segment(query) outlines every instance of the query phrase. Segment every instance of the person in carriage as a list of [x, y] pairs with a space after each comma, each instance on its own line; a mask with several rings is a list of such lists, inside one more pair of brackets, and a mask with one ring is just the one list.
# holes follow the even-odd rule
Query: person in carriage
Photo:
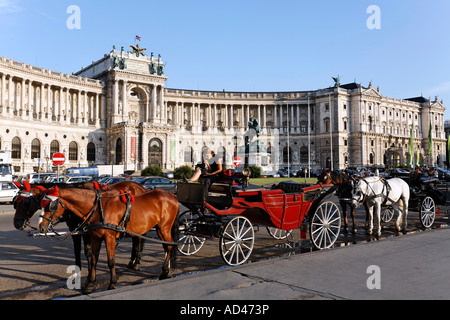
[[223, 161], [221, 156], [216, 155], [214, 151], [208, 149], [203, 152], [203, 163], [197, 164], [196, 169], [194, 176], [189, 180], [185, 178], [186, 182], [192, 183], [198, 181], [205, 181], [209, 185], [213, 184], [216, 181], [220, 179], [223, 172]]

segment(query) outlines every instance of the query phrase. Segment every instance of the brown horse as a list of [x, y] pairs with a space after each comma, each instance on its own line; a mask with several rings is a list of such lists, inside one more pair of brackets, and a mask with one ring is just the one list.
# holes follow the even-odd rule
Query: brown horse
[[[19, 230], [24, 230], [27, 226], [30, 220], [37, 211], [41, 209], [41, 202], [47, 191], [43, 186], [31, 186], [26, 180], [23, 186], [17, 185], [22, 189], [14, 201], [15, 212], [14, 221], [15, 228]], [[81, 269], [81, 240], [83, 240], [85, 253], [89, 264], [91, 253], [90, 235], [73, 235], [72, 238], [74, 246], [75, 264]], [[144, 240], [139, 238], [133, 238], [132, 251], [131, 257], [128, 268], [138, 271], [140, 270], [140, 263], [142, 255]], [[133, 195], [137, 195], [146, 192], [146, 189], [140, 184], [130, 181], [125, 181], [110, 185], [106, 188], [117, 190], [123, 190]], [[71, 233], [83, 222], [80, 218], [67, 212], [63, 217], [68, 227]], [[97, 189], [98, 185], [91, 183], [83, 183], [80, 187], [93, 189]]]
[[[83, 292], [87, 294], [92, 292], [96, 277], [96, 267], [102, 242], [105, 240], [108, 263], [110, 270], [110, 282], [109, 289], [114, 289], [117, 282], [115, 267], [115, 256], [116, 240], [121, 236], [121, 232], [125, 229], [117, 229], [118, 226], [123, 227], [134, 235], [142, 235], [156, 227], [159, 238], [164, 241], [163, 246], [166, 254], [160, 279], [168, 278], [171, 268], [175, 266], [176, 252], [176, 245], [169, 245], [178, 239], [178, 216], [179, 203], [173, 194], [160, 190], [153, 190], [134, 197], [134, 202], [124, 198], [123, 194], [117, 190], [105, 191], [82, 189], [61, 189], [55, 188], [48, 193], [44, 200], [49, 200], [53, 202], [46, 210], [44, 214], [45, 220], [39, 225], [41, 232], [46, 233], [49, 224], [49, 220], [54, 221], [60, 217], [65, 210], [69, 210], [83, 220], [91, 237], [92, 249], [92, 254], [89, 272]], [[127, 205], [123, 202], [132, 202], [128, 215]], [[129, 217], [128, 222], [124, 221], [125, 216]], [[52, 206], [54, 211], [49, 211]]]
[[318, 178], [318, 184], [332, 184], [338, 187], [336, 194], [338, 196], [340, 205], [342, 207], [344, 216], [344, 233], [348, 233], [348, 227], [347, 206], [349, 207], [352, 218], [353, 226], [352, 234], [357, 234], [357, 229], [355, 219], [355, 213], [356, 207], [353, 206], [351, 201], [352, 197], [353, 183], [355, 180], [348, 174], [335, 171], [331, 172], [330, 170], [324, 170]]

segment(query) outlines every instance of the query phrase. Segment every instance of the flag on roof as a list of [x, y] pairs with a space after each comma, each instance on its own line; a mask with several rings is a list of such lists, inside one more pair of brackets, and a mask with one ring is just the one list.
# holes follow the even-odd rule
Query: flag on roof
[[137, 35], [136, 35], [135, 39], [139, 41], [141, 41], [142, 37], [141, 37]]

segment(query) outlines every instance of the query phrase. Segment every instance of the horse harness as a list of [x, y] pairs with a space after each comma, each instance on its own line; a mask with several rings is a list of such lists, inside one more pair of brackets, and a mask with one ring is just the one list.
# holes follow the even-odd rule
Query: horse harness
[[[96, 198], [92, 207], [83, 222], [72, 232], [68, 235], [76, 235], [80, 233], [87, 233], [90, 231], [102, 229], [111, 230], [120, 233], [119, 241], [123, 239], [126, 234], [144, 239], [152, 242], [169, 245], [178, 245], [177, 243], [158, 240], [140, 235], [127, 230], [127, 225], [130, 220], [131, 214], [131, 206], [135, 199], [129, 192], [120, 191], [121, 200], [126, 204], [126, 208], [122, 218], [118, 225], [107, 223], [105, 221], [104, 212], [101, 200], [102, 196], [100, 190], [96, 188]], [[53, 219], [55, 216], [59, 205], [61, 205], [63, 209], [67, 210], [59, 198], [54, 196], [46, 195], [44, 198], [46, 197], [52, 201], [49, 205], [49, 209], [52, 213], [52, 217], [47, 218], [41, 215], [41, 218], [48, 220], [52, 226], [54, 226], [61, 222], [64, 215], [57, 219], [56, 223], [52, 223]], [[90, 224], [95, 212], [98, 210], [100, 217], [100, 223]]]
[[[385, 204], [389, 201], [387, 200], [393, 201], [389, 198], [389, 194], [391, 190], [391, 188], [387, 180], [381, 178], [377, 181], [372, 182], [372, 183], [379, 182], [379, 181], [383, 183], [383, 188], [380, 194], [377, 195], [373, 189], [370, 185], [371, 184], [364, 179], [362, 179], [366, 184], [367, 185], [364, 197], [362, 203], [370, 199], [370, 200], [383, 197], [386, 190], [386, 194], [385, 199], [382, 205], [387, 205]], [[369, 189], [370, 187], [370, 189], [374, 195], [369, 197], [367, 192]]]

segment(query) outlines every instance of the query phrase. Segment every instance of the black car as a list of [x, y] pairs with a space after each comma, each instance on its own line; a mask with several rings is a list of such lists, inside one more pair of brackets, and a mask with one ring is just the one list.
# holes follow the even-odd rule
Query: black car
[[148, 177], [146, 178], [140, 179], [135, 182], [137, 182], [144, 186], [147, 190], [159, 189], [167, 191], [174, 193], [176, 190], [177, 184], [170, 180], [166, 178], [162, 177]]

